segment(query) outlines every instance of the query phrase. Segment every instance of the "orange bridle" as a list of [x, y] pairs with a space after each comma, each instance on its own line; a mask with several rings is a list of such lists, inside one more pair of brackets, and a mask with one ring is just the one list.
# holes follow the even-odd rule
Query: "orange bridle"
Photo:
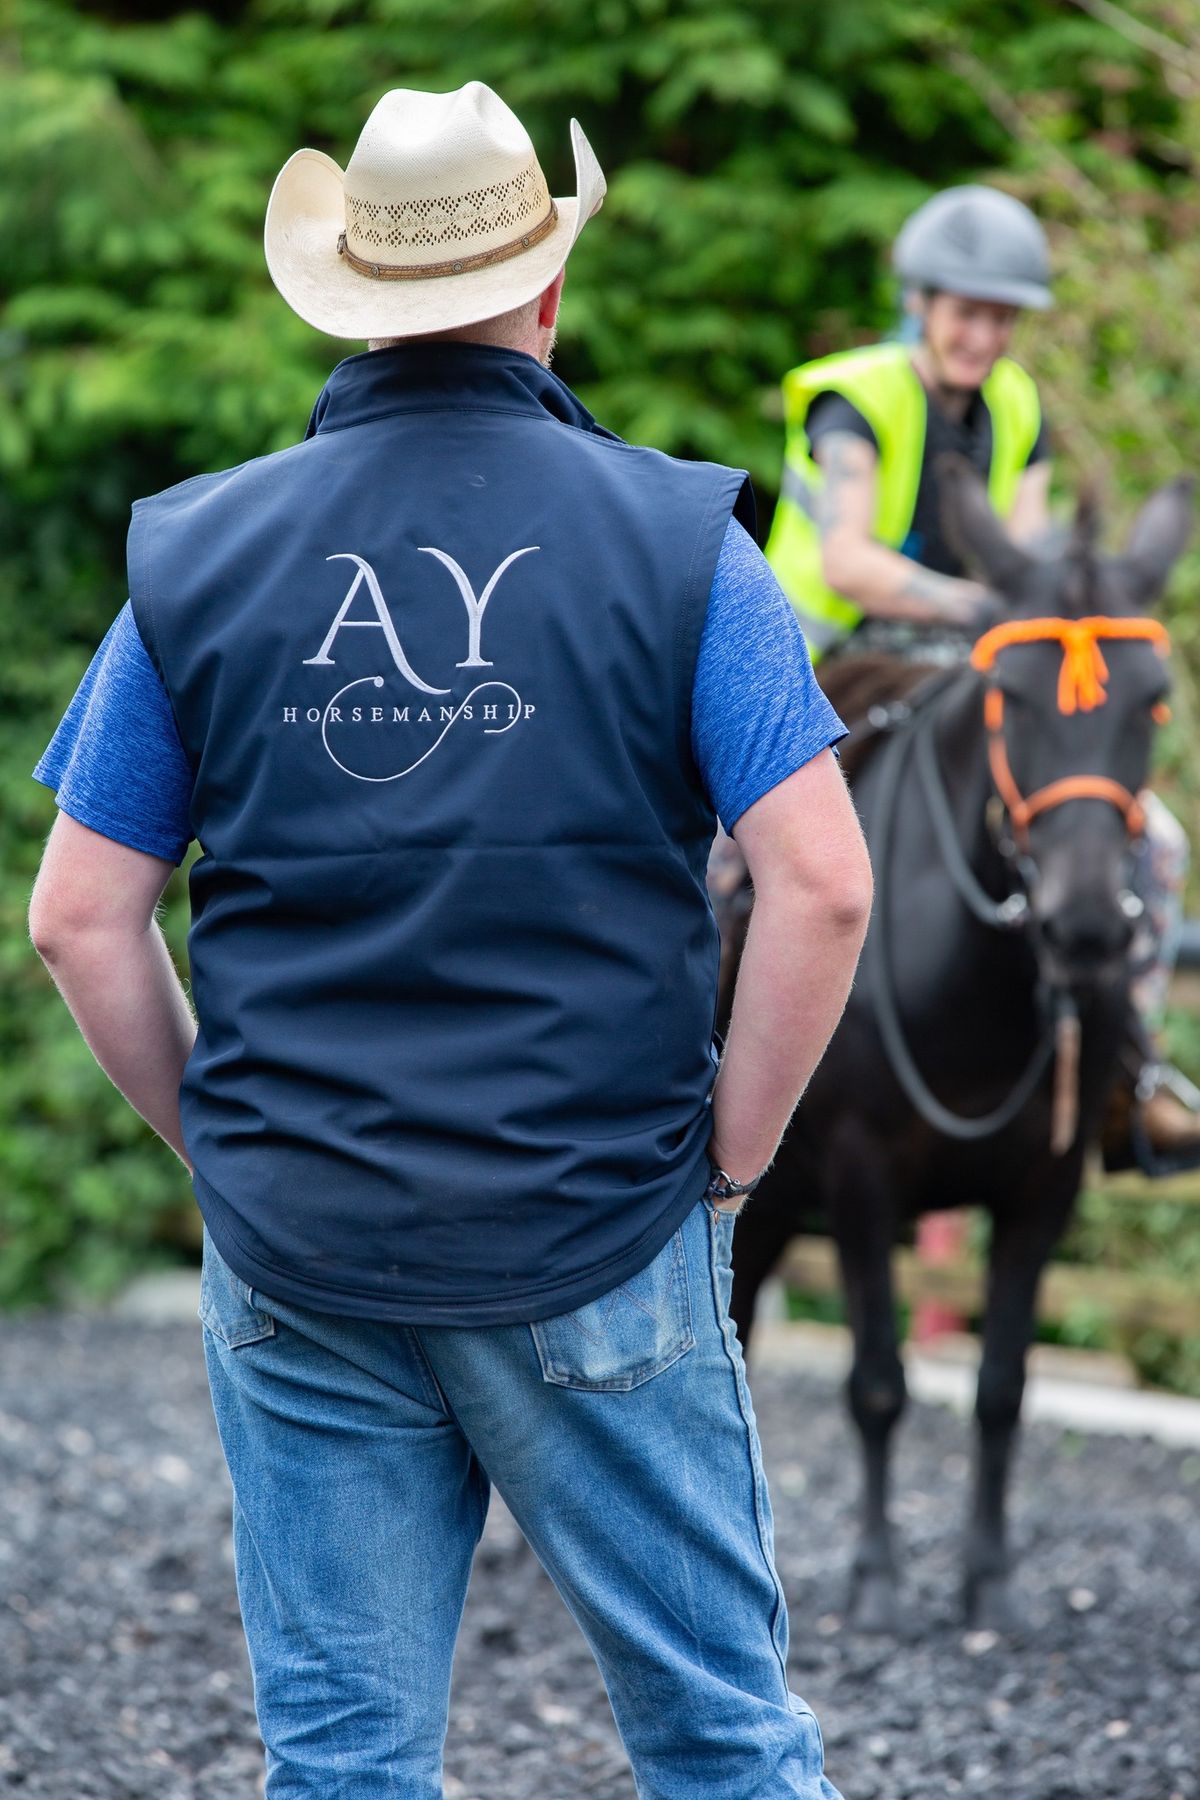
[[1108, 669], [1098, 642], [1099, 638], [1151, 640], [1162, 657], [1169, 653], [1170, 643], [1166, 628], [1155, 620], [1096, 616], [1076, 620], [1054, 617], [1008, 621], [989, 630], [975, 644], [971, 658], [973, 668], [993, 678], [985, 698], [984, 716], [989, 736], [989, 762], [995, 787], [1008, 812], [1019, 848], [1028, 851], [1028, 826], [1036, 816], [1074, 798], [1092, 798], [1111, 803], [1122, 814], [1131, 837], [1142, 834], [1145, 813], [1137, 797], [1116, 780], [1094, 775], [1070, 776], [1051, 783], [1027, 797], [1021, 793], [1010, 766], [1004, 732], [1004, 695], [994, 680], [995, 659], [1002, 649], [1017, 644], [1058, 640], [1063, 652], [1057, 693], [1059, 712], [1069, 716], [1078, 710], [1089, 711], [1105, 703]]

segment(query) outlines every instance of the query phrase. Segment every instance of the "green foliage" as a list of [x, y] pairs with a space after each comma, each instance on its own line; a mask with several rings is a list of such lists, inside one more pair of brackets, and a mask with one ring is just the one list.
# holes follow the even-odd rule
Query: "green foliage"
[[[11, 0], [0, 16], [0, 225], [7, 273], [0, 308], [0, 599], [6, 639], [0, 709], [0, 1300], [41, 1299], [82, 1284], [111, 1283], [149, 1244], [185, 1189], [183, 1174], [97, 1072], [26, 940], [25, 907], [54, 803], [27, 775], [125, 594], [121, 545], [131, 500], [199, 470], [233, 463], [295, 440], [331, 363], [352, 350], [306, 329], [274, 295], [262, 260], [261, 219], [272, 179], [292, 149], [311, 143], [345, 162], [368, 109], [387, 87], [492, 82], [528, 122], [556, 193], [572, 191], [566, 118], [579, 115], [611, 179], [607, 204], [571, 259], [558, 367], [608, 425], [633, 438], [750, 467], [768, 509], [780, 464], [778, 377], [796, 360], [887, 329], [897, 306], [885, 251], [904, 215], [938, 185], [985, 176], [1031, 199], [1052, 229], [1064, 306], [1025, 329], [1023, 351], [1043, 382], [1069, 485], [1081, 472], [1104, 471], [1121, 515], [1190, 453], [1200, 421], [1200, 346], [1188, 304], [1198, 288], [1195, 72], [1156, 53], [1141, 26], [1184, 37], [1169, 0], [1138, 0], [1132, 35], [1060, 0], [869, 0], [832, 8], [757, 0], [485, 0], [463, 11], [438, 0], [255, 0], [177, 11], [129, 0]], [[1198, 710], [1185, 672], [1170, 774], [1186, 811], [1193, 787], [1186, 751]], [[1197, 557], [1179, 579], [1172, 617], [1190, 660], [1197, 656]], [[177, 879], [167, 894], [168, 936], [182, 960], [186, 902]]]
[[[1080, 1196], [1074, 1221], [1062, 1247], [1064, 1258], [1200, 1290], [1200, 1220], [1196, 1203], [1190, 1201], [1129, 1199], [1086, 1189]], [[1080, 1303], [1057, 1334], [1061, 1340], [1081, 1346], [1114, 1348], [1126, 1355], [1141, 1378], [1150, 1384], [1192, 1394], [1200, 1394], [1200, 1329], [1185, 1337], [1150, 1326], [1114, 1327], [1103, 1310]]]

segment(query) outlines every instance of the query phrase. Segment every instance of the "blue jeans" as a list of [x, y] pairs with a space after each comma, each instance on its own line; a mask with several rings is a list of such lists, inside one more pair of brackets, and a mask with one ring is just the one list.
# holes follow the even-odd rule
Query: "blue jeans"
[[649, 1267], [601, 1300], [545, 1323], [477, 1328], [395, 1326], [307, 1311], [247, 1288], [205, 1239], [201, 1314], [214, 1410], [233, 1484], [236, 1575], [273, 1800], [440, 1800], [452, 1657], [472, 1560], [494, 1483], [579, 1624], [600, 1666], [642, 1800], [832, 1800], [816, 1718], [786, 1687], [786, 1606], [774, 1565], [772, 1520], [744, 1365], [728, 1311], [733, 1217], [701, 1202]]

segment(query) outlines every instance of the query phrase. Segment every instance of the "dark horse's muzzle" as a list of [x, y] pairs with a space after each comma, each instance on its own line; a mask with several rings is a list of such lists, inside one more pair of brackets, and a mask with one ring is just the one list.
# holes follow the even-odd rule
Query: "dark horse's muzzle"
[[1135, 901], [1135, 897], [1122, 890], [1115, 905], [1110, 894], [1074, 893], [1060, 905], [1042, 908], [1039, 895], [1035, 893], [1034, 918], [1043, 949], [1038, 961], [1053, 986], [1082, 987], [1122, 974], [1134, 932], [1136, 919], [1121, 901]]

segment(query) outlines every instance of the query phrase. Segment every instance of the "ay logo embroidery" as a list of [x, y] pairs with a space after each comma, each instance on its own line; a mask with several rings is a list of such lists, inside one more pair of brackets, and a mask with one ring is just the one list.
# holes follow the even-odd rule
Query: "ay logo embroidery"
[[[477, 682], [461, 700], [449, 699], [454, 689], [429, 682], [418, 673], [406, 653], [374, 567], [355, 552], [337, 552], [325, 559], [331, 563], [346, 561], [353, 565], [353, 577], [317, 654], [303, 659], [304, 667], [335, 666], [339, 632], [354, 629], [379, 631], [399, 678], [426, 701], [381, 704], [388, 679], [380, 672], [356, 677], [343, 684], [321, 708], [306, 708], [306, 721], [320, 724], [323, 747], [338, 768], [359, 781], [390, 782], [408, 775], [432, 757], [459, 723], [482, 722], [483, 736], [502, 736], [536, 711], [509, 682], [493, 677]], [[514, 563], [541, 548], [535, 545], [518, 549], [502, 559], [478, 595], [465, 571], [452, 555], [434, 546], [420, 546], [420, 552], [437, 560], [448, 571], [467, 613], [467, 655], [454, 665], [459, 670], [490, 669], [495, 665], [482, 654], [483, 617], [501, 580]], [[384, 773], [367, 773], [345, 760], [361, 737], [354, 727], [386, 725], [442, 726], [435, 737], [403, 766]], [[349, 617], [350, 610], [363, 589], [374, 611], [374, 617]], [[284, 723], [297, 723], [300, 708], [284, 706]]]

